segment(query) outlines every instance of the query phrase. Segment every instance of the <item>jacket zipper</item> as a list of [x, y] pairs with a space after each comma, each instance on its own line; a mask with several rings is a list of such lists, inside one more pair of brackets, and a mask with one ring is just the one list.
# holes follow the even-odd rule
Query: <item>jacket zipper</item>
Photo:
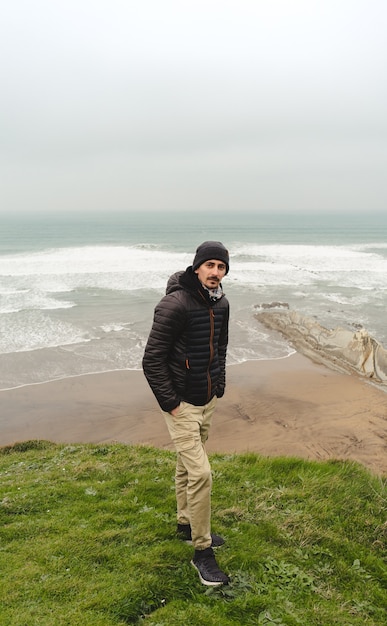
[[213, 359], [214, 353], [213, 341], [214, 335], [214, 313], [212, 308], [209, 309], [210, 323], [210, 356], [208, 364], [207, 373], [208, 389], [207, 398], [207, 402], [209, 402], [211, 395], [212, 387], [210, 373], [210, 367]]
[[[213, 309], [209, 306], [210, 326], [210, 356], [207, 371], [207, 384], [208, 388], [207, 395], [207, 402], [209, 402], [211, 397], [212, 386], [210, 374], [210, 367], [213, 359], [214, 351], [213, 345], [214, 331], [214, 314]], [[207, 303], [205, 298], [199, 289], [198, 292], [202, 299]]]

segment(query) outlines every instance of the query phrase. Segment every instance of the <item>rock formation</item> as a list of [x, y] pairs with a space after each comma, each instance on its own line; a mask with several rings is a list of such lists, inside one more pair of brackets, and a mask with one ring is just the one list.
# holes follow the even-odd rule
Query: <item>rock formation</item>
[[271, 311], [266, 310], [256, 314], [256, 318], [266, 327], [280, 332], [289, 342], [297, 350], [315, 361], [340, 371], [350, 371], [369, 378], [376, 382], [387, 385], [387, 350], [380, 344], [363, 328], [353, 331], [338, 327], [334, 329], [328, 329], [320, 325], [316, 320], [291, 310]]

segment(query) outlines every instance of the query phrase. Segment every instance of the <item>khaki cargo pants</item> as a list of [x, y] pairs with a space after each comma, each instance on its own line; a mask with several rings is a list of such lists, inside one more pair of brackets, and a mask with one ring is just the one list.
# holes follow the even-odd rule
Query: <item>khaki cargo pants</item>
[[175, 481], [177, 508], [177, 520], [179, 524], [191, 524], [193, 546], [198, 550], [203, 550], [211, 545], [211, 492], [212, 480], [211, 469], [204, 445], [207, 439], [213, 413], [215, 409], [217, 400], [216, 395], [209, 403], [203, 406], [195, 406], [186, 402], [181, 402], [178, 414], [174, 416], [167, 412], [163, 412], [169, 432], [177, 453], [177, 459]]

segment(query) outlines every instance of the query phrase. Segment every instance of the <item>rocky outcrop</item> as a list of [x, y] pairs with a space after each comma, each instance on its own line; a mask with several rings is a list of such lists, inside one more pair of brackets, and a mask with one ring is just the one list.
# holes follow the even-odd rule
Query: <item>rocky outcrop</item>
[[387, 386], [387, 350], [380, 344], [363, 328], [353, 331], [338, 327], [334, 329], [328, 329], [320, 325], [316, 320], [303, 315], [295, 311], [287, 310], [263, 311], [256, 314], [256, 318], [268, 328], [278, 331], [293, 345], [295, 349], [317, 362], [322, 363], [337, 370], [355, 372]]

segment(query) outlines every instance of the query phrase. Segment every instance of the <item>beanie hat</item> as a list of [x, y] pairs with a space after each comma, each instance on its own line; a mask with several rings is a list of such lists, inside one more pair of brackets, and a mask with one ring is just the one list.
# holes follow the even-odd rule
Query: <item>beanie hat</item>
[[208, 260], [212, 259], [219, 260], [225, 263], [226, 267], [226, 275], [229, 270], [229, 252], [221, 242], [213, 241], [207, 241], [198, 246], [193, 262], [192, 268], [195, 270], [203, 263]]

